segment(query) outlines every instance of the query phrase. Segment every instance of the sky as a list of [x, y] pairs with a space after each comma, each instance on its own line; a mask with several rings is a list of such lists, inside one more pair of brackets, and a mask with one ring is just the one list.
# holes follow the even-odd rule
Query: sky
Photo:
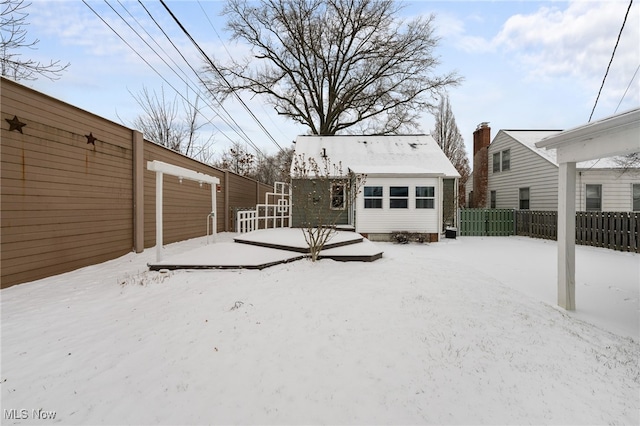
[[[457, 72], [463, 79], [461, 84], [448, 90], [451, 106], [468, 152], [472, 153], [473, 132], [480, 122], [489, 122], [494, 137], [500, 129], [568, 129], [588, 123], [630, 1], [570, 1], [407, 1], [400, 17], [408, 19], [420, 15], [435, 14], [436, 33], [440, 40], [435, 52], [440, 61], [436, 73]], [[28, 40], [38, 39], [37, 49], [23, 52], [25, 56], [48, 63], [51, 59], [71, 64], [56, 82], [42, 78], [21, 83], [95, 114], [130, 127], [142, 110], [133, 97], [145, 89], [159, 93], [162, 89], [169, 100], [179, 95], [192, 100], [196, 97], [194, 90], [201, 90], [194, 70], [201, 70], [203, 58], [158, 1], [143, 1], [149, 13], [138, 2], [121, 0], [87, 1], [34, 0], [28, 11]], [[261, 98], [242, 94], [251, 114], [236, 101], [225, 102], [223, 108], [209, 100], [202, 108], [203, 138], [212, 131], [215, 142], [212, 146], [213, 154], [226, 150], [233, 143], [250, 141], [265, 155], [291, 145], [297, 135], [306, 133], [307, 129], [281, 117]], [[640, 6], [635, 1], [630, 11], [591, 121], [640, 106]], [[226, 63], [232, 54], [237, 60], [250, 52], [247, 46], [233, 42], [225, 28], [225, 17], [220, 15], [225, 2], [206, 0], [168, 1], [167, 5], [211, 59]], [[421, 133], [429, 133], [434, 127], [434, 117], [426, 110], [420, 121]], [[148, 46], [135, 33], [142, 34]]]

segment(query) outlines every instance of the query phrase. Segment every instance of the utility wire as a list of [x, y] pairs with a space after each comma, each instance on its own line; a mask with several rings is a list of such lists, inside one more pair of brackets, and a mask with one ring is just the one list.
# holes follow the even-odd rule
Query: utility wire
[[[213, 24], [209, 16], [199, 0], [197, 0], [199, 6], [202, 12], [206, 18], [209, 24], [213, 31], [216, 35], [221, 45], [231, 60], [233, 60], [233, 56], [227, 47], [226, 43], [224, 41]], [[278, 127], [271, 117], [266, 111], [263, 105], [260, 105], [262, 110], [265, 114], [265, 115], [274, 126], [275, 128], [279, 130], [280, 134], [286, 139], [287, 137], [279, 126]]]
[[618, 104], [614, 112], [614, 114], [617, 113], [618, 109], [620, 106], [629, 89], [637, 74], [640, 69], [640, 64], [639, 64], [634, 73]]
[[[156, 40], [119, 0], [118, 2], [129, 15], [143, 30], [155, 44], [171, 61], [184, 76], [183, 79], [174, 68], [170, 65], [167, 62], [128, 22], [105, 0], [105, 1], [111, 8], [125, 23], [156, 55], [159, 59], [163, 61], [168, 68], [189, 88], [196, 94], [200, 93], [206, 104], [214, 113], [218, 117], [237, 134], [242, 138], [244, 137], [223, 117], [215, 111], [212, 105], [207, 102], [207, 97], [198, 89], [194, 89], [189, 82], [198, 87], [187, 75], [187, 73], [173, 60]], [[168, 36], [164, 32], [150, 13], [142, 3], [140, 3], [150, 17], [167, 38], [174, 48], [180, 55], [194, 73], [199, 79], [201, 83], [205, 84], [193, 68]], [[182, 95], [181, 91], [176, 93], [201, 115], [204, 117], [204, 114], [186, 98]], [[206, 120], [217, 130], [233, 143], [235, 142], [223, 132], [213, 123], [211, 119]], [[244, 133], [245, 141], [261, 154], [259, 150], [246, 134]], [[224, 111], [230, 116], [230, 114], [223, 108]], [[190, 80], [188, 82], [184, 79]]]
[[[218, 68], [199, 45], [169, 8], [166, 4], [164, 0], [160, 0], [160, 2], [173, 19], [202, 55], [212, 68], [220, 77], [230, 89], [231, 85]], [[236, 92], [235, 90], [231, 90], [235, 97], [241, 104], [263, 131], [279, 149], [280, 151], [284, 151], [281, 147], [260, 121]]]
[[[188, 99], [187, 99], [152, 65], [132, 46], [95, 10], [88, 4], [86, 0], [82, 0], [85, 5], [120, 39], [146, 64], [166, 83], [179, 95], [188, 103], [193, 106]], [[235, 142], [231, 139], [225, 133], [221, 132], [224, 136], [228, 138], [231, 142]], [[211, 123], [218, 131], [220, 131], [215, 124]]]
[[611, 65], [615, 55], [616, 50], [620, 40], [627, 18], [633, 2], [633, 0], [630, 0], [621, 28], [619, 33], [608, 65], [601, 85], [595, 102], [589, 118], [589, 123], [592, 118], [600, 96], [603, 88]]
[[[211, 96], [226, 114], [233, 125], [220, 116], [220, 118], [242, 138], [260, 155], [264, 157], [265, 156], [257, 146], [245, 132], [223, 105], [215, 96], [216, 95], [210, 93]], [[182, 58], [187, 65], [193, 72], [201, 83], [203, 87], [206, 87], [206, 83], [202, 79], [200, 75], [192, 66], [168, 35], [140, 0], [139, 1], [140, 5], [144, 8], [148, 15], [160, 30], [176, 51]]]

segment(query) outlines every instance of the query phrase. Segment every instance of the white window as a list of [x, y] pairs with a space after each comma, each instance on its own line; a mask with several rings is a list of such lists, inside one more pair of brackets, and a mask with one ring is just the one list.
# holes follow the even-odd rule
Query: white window
[[505, 171], [510, 170], [510, 150], [508, 149], [503, 151], [502, 152], [502, 171]]
[[633, 184], [632, 187], [632, 197], [633, 197], [632, 201], [632, 205], [633, 211], [640, 211], [640, 184]]
[[493, 154], [493, 173], [500, 172], [500, 152]]
[[496, 173], [502, 171], [506, 171], [510, 170], [510, 148], [493, 154], [493, 172]]
[[586, 211], [602, 211], [602, 185], [598, 184], [586, 184]]
[[345, 184], [341, 183], [333, 183], [331, 186], [331, 206], [330, 206], [332, 210], [345, 210]]
[[490, 208], [495, 209], [496, 207], [497, 194], [495, 190], [494, 190], [490, 192]]
[[416, 209], [431, 209], [435, 208], [435, 188], [431, 186], [426, 187], [418, 186], [415, 191], [416, 201]]
[[403, 208], [404, 209], [408, 208], [408, 200], [409, 194], [408, 187], [404, 186], [400, 187], [396, 186], [392, 186], [390, 189], [390, 208], [395, 209]]
[[364, 209], [381, 209], [383, 205], [382, 201], [383, 193], [383, 186], [364, 186]]

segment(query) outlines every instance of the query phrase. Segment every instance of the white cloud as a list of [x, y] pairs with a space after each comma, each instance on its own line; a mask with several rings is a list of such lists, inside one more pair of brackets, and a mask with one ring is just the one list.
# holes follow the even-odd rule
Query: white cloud
[[[549, 7], [543, 7], [534, 13], [527, 15], [514, 15], [505, 22], [501, 30], [490, 43], [495, 47], [502, 50], [505, 55], [512, 55], [530, 80], [539, 81], [561, 78], [575, 79], [590, 90], [598, 90], [610, 59], [628, 5], [626, 1], [593, 2], [573, 1], [566, 5], [563, 3]], [[634, 5], [630, 12], [607, 81], [607, 91], [602, 94], [610, 102], [619, 100], [632, 77], [636, 68], [640, 62], [640, 51], [638, 47], [640, 28], [638, 6]], [[636, 105], [639, 101], [640, 85], [636, 80], [633, 92], [627, 94]]]

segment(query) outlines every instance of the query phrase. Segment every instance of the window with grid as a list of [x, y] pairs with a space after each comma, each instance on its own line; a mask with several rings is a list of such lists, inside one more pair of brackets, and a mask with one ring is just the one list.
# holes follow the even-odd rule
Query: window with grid
[[528, 210], [530, 207], [530, 190], [527, 186], [527, 188], [519, 188], [519, 209], [524, 210]]
[[602, 207], [602, 185], [598, 184], [586, 184], [586, 211], [601, 211]]
[[363, 190], [364, 200], [364, 208], [369, 209], [382, 209], [383, 186], [365, 186]]
[[416, 209], [431, 209], [435, 208], [435, 188], [431, 186], [419, 186], [415, 188], [416, 205]]
[[345, 210], [345, 184], [341, 183], [333, 183], [331, 186], [331, 206], [330, 206], [332, 210]]
[[391, 186], [390, 189], [390, 208], [394, 209], [398, 209], [400, 208], [404, 209], [408, 208], [408, 202], [409, 192], [407, 186]]
[[500, 172], [500, 152], [493, 154], [493, 173]]
[[510, 148], [506, 150], [502, 151], [502, 171], [505, 171], [510, 170]]

